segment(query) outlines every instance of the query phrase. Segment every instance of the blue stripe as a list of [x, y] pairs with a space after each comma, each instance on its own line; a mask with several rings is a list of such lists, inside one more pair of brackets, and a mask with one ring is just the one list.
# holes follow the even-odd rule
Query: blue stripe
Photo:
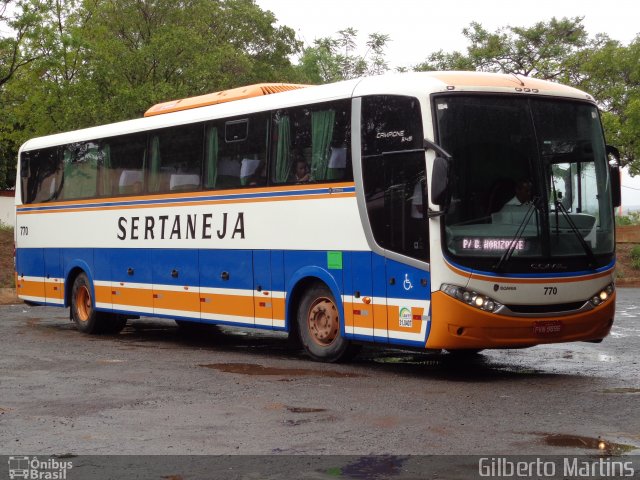
[[322, 188], [307, 190], [301, 190], [266, 192], [212, 195], [192, 197], [123, 201], [119, 202], [115, 201], [95, 202], [71, 205], [51, 205], [35, 207], [20, 207], [18, 212], [46, 211], [53, 210], [72, 210], [90, 208], [102, 208], [132, 206], [161, 205], [168, 205], [176, 203], [191, 203], [195, 204], [210, 201], [251, 199], [307, 196], [320, 195], [332, 193], [355, 193], [355, 187], [333, 187], [329, 188]]
[[586, 270], [570, 272], [556, 273], [508, 273], [500, 274], [493, 272], [478, 270], [457, 264], [447, 257], [445, 262], [447, 262], [456, 268], [471, 274], [476, 274], [496, 278], [512, 278], [516, 279], [520, 278], [525, 279], [550, 278], [567, 278], [591, 275], [603, 272], [612, 269], [615, 265], [615, 259], [605, 266], [594, 270]]

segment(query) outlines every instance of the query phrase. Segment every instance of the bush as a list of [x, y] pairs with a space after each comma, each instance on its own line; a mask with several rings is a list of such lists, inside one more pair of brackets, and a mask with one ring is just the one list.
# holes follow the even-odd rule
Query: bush
[[632, 268], [636, 269], [640, 269], [640, 245], [636, 245], [630, 250], [631, 264]]
[[632, 212], [628, 212], [628, 214], [624, 216], [616, 216], [615, 219], [616, 225], [621, 226], [637, 225], [640, 224], [640, 211], [634, 211]]

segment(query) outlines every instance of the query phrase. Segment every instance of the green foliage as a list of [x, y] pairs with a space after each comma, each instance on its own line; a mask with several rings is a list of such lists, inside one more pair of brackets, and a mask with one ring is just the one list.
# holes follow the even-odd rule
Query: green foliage
[[300, 58], [299, 69], [309, 83], [327, 83], [354, 78], [367, 75], [377, 75], [387, 72], [389, 68], [385, 58], [385, 49], [389, 40], [389, 35], [376, 33], [370, 34], [366, 43], [367, 50], [361, 55], [357, 53], [357, 30], [350, 28], [338, 31], [335, 37], [326, 37], [314, 40], [314, 46], [305, 48]]
[[628, 214], [623, 216], [616, 216], [616, 225], [621, 226], [640, 225], [640, 211], [634, 211], [632, 212], [628, 212]]
[[640, 269], [640, 245], [636, 245], [630, 250], [631, 264], [632, 268], [636, 269]]
[[622, 166], [628, 166], [631, 174], [640, 174], [640, 105], [640, 36], [626, 46], [601, 34], [589, 39], [580, 17], [558, 19], [553, 18], [548, 22], [539, 22], [529, 28], [508, 26], [489, 33], [480, 23], [473, 22], [462, 32], [469, 42], [466, 53], [438, 51], [429, 55], [425, 61], [414, 68], [419, 71], [436, 70], [471, 70], [508, 73], [560, 81], [577, 87], [593, 95], [600, 108], [607, 142], [620, 148]]
[[470, 43], [466, 54], [458, 52], [448, 53], [441, 51], [431, 54], [426, 61], [416, 67], [416, 70], [475, 70], [479, 71], [511, 73], [547, 79], [555, 79], [565, 73], [565, 58], [586, 45], [587, 34], [582, 23], [582, 18], [577, 17], [570, 19], [565, 18], [559, 19], [553, 18], [548, 22], [539, 22], [529, 28], [508, 26], [491, 33], [480, 24], [474, 21], [462, 32]]
[[[253, 0], [190, 0], [178, 2], [171, 0], [20, 0], [16, 2], [0, 1], [0, 78], [7, 78], [0, 86], [0, 100], [3, 106], [0, 116], [0, 187], [13, 186], [15, 175], [14, 165], [19, 146], [31, 137], [139, 117], [154, 103], [260, 82], [294, 80], [302, 76], [289, 60], [291, 56], [300, 52], [301, 46], [292, 29], [278, 26], [272, 13], [261, 10]], [[7, 3], [13, 3], [14, 17], [1, 16]], [[15, 29], [15, 37], [3, 37], [6, 27]], [[15, 65], [9, 61], [14, 50], [19, 53]]]
[[615, 145], [620, 149], [623, 165], [628, 165], [631, 175], [640, 174], [640, 142], [636, 139], [640, 138], [640, 36], [636, 37], [627, 47], [601, 34], [592, 41], [589, 48], [577, 53], [570, 59], [573, 73], [567, 80], [578, 87], [591, 93], [598, 102], [602, 112], [602, 117], [608, 142]]

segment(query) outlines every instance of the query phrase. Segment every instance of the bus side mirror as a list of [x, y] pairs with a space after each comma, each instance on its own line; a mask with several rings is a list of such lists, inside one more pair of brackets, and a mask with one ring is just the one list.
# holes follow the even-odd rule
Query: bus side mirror
[[607, 155], [609, 159], [613, 157], [614, 162], [609, 164], [609, 172], [613, 207], [615, 208], [621, 206], [621, 192], [620, 169], [619, 167], [620, 163], [620, 155], [619, 150], [615, 147], [608, 145], [606, 147]]
[[431, 200], [432, 204], [440, 205], [446, 208], [449, 202], [449, 160], [439, 156], [434, 159], [433, 169], [432, 172], [430, 192]]
[[610, 166], [610, 178], [612, 198], [612, 203], [614, 208], [621, 206], [621, 189], [620, 172], [619, 167], [615, 166]]

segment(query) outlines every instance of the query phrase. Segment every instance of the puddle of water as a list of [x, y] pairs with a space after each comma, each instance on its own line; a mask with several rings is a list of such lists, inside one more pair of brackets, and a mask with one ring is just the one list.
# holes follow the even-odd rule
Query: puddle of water
[[327, 470], [326, 473], [335, 476], [343, 476], [356, 479], [367, 479], [384, 478], [391, 476], [402, 474], [402, 465], [410, 458], [405, 456], [404, 457], [389, 455], [383, 455], [381, 456], [373, 456], [361, 457], [356, 461], [346, 466]]
[[633, 394], [640, 393], [640, 388], [622, 387], [618, 388], [614, 388], [606, 389], [601, 391], [602, 393], [621, 394]]
[[307, 369], [287, 368], [267, 367], [258, 364], [236, 363], [218, 363], [216, 364], [200, 364], [197, 366], [216, 370], [227, 373], [231, 373], [256, 376], [309, 376], [320, 377], [347, 378], [364, 377], [365, 375], [344, 372], [340, 372], [332, 370], [319, 370]]
[[561, 434], [543, 434], [537, 433], [535, 434], [543, 436], [543, 440], [548, 446], [597, 450], [607, 455], [618, 455], [630, 452], [635, 450], [639, 447], [629, 445], [611, 442], [600, 437], [596, 438], [573, 435]]

